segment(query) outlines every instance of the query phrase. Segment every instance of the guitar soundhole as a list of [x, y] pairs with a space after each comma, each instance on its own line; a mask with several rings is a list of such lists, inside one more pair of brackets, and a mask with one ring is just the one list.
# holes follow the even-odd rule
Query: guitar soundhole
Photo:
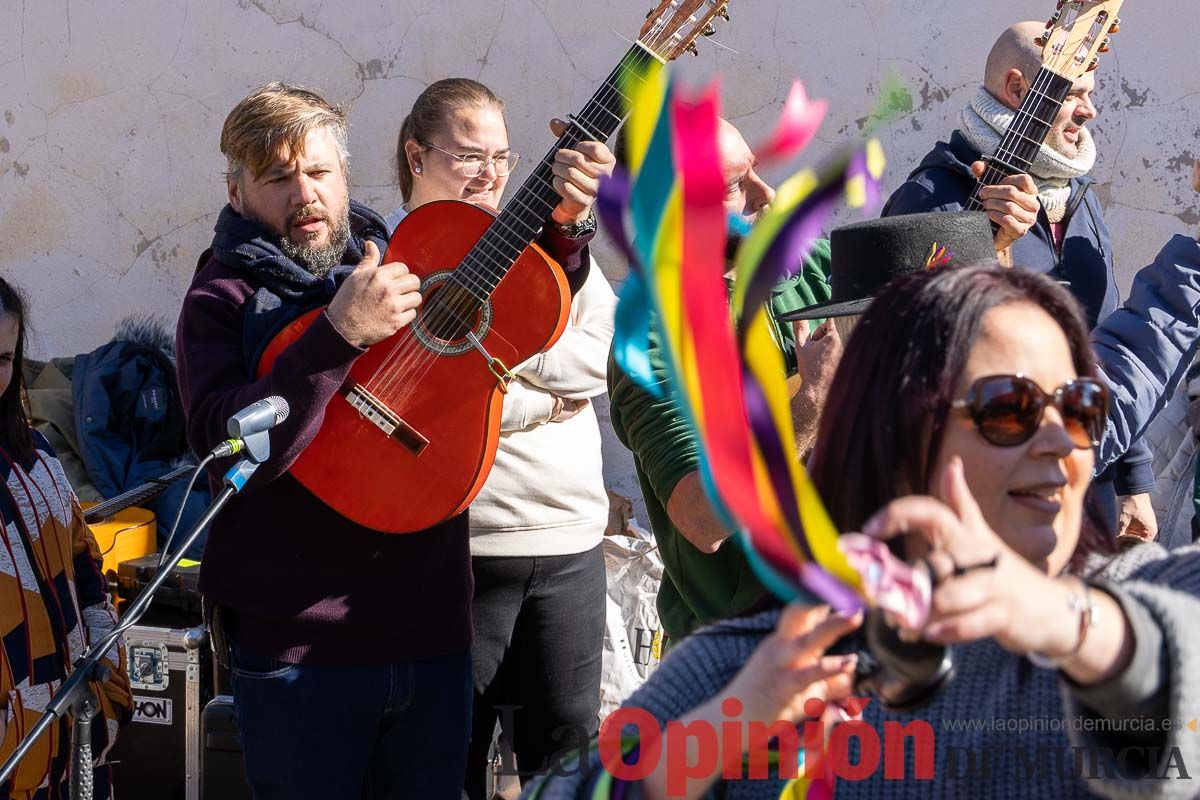
[[447, 270], [426, 276], [421, 289], [423, 300], [416, 322], [412, 327], [415, 336], [427, 348], [442, 355], [459, 355], [474, 350], [474, 346], [466, 337], [472, 330], [477, 338], [483, 340], [490, 330], [492, 321], [492, 305], [487, 302], [481, 302], [454, 279], [451, 271]]
[[479, 325], [481, 307], [480, 303], [459, 285], [447, 282], [433, 288], [424, 298], [420, 315], [420, 323], [433, 339], [448, 343], [463, 342], [468, 332], [475, 329]]

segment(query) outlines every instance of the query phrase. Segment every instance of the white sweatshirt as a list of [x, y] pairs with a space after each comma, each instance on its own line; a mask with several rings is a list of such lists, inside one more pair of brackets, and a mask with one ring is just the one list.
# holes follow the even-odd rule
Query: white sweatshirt
[[554, 406], [554, 394], [567, 399], [589, 399], [606, 391], [607, 360], [613, 334], [616, 297], [594, 259], [585, 283], [573, 299], [567, 327], [555, 346], [520, 366], [504, 400], [500, 438], [495, 463], [483, 489], [470, 508], [471, 550], [477, 556], [544, 556], [582, 553], [600, 544], [608, 519], [608, 500], [603, 480], [600, 431], [592, 403], [565, 422], [549, 422]]

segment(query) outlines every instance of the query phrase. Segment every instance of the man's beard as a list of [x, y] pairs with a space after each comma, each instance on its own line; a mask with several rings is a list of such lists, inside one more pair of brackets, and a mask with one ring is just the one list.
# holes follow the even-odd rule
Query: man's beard
[[1056, 128], [1050, 131], [1045, 141], [1045, 145], [1067, 159], [1072, 160], [1080, 155], [1080, 145], [1082, 141], [1084, 124], [1071, 123], [1079, 132], [1075, 143], [1071, 143], [1066, 140], [1064, 130]]
[[329, 238], [325, 246], [318, 246], [304, 242], [295, 242], [285, 234], [279, 237], [278, 243], [281, 251], [289, 258], [318, 278], [324, 278], [330, 271], [341, 263], [351, 234], [348, 207], [336, 224], [320, 209], [309, 206], [298, 210], [288, 221], [288, 231], [299, 219], [312, 218], [321, 218], [329, 228]]

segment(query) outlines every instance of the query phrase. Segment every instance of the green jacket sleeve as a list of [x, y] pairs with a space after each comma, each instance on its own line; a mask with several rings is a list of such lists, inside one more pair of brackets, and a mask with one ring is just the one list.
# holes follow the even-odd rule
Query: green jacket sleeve
[[[610, 352], [608, 368], [608, 381], [611, 423], [619, 439], [633, 454], [664, 509], [678, 481], [699, 467], [698, 444], [687, 421], [668, 393], [660, 399], [652, 396], [621, 370]], [[649, 353], [653, 379], [666, 391], [666, 367], [658, 338], [652, 332]]]
[[[828, 301], [832, 295], [828, 277], [831, 253], [829, 240], [821, 239], [816, 241], [800, 273], [776, 286], [772, 291], [769, 312], [776, 339], [784, 356], [787, 371], [790, 375], [796, 370], [795, 353], [795, 339], [791, 323], [780, 323], [775, 320], [780, 315], [803, 309], [815, 304]], [[811, 324], [814, 329], [824, 321], [815, 319]]]
[[[688, 423], [669, 395], [656, 400], [621, 370], [610, 353], [608, 372], [611, 422], [619, 439], [634, 455], [661, 504], [665, 507], [679, 480], [699, 467], [698, 445]], [[775, 315], [827, 300], [831, 294], [827, 279], [830, 256], [829, 241], [818, 239], [800, 274], [772, 289], [770, 321], [790, 372], [795, 370], [795, 343], [790, 324], [781, 326], [773, 321]], [[648, 352], [652, 375], [656, 383], [666, 388], [666, 364], [661, 342], [652, 326]]]

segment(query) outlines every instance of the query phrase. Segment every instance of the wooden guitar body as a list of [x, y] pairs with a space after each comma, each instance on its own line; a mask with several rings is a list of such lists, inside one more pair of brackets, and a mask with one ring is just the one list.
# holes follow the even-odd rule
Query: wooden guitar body
[[[447, 284], [455, 269], [494, 221], [492, 213], [467, 203], [445, 201], [426, 204], [407, 216], [392, 235], [384, 262], [403, 261], [422, 281], [423, 305], [416, 322], [374, 346], [356, 362], [342, 391], [329, 402], [319, 434], [291, 466], [290, 473], [307, 489], [340, 514], [356, 523], [385, 533], [419, 532], [464, 510], [480, 491], [492, 464], [498, 441], [504, 382], [497, 376], [553, 345], [565, 328], [569, 310], [569, 291], [562, 270], [534, 244], [525, 249], [479, 310], [471, 312], [470, 327], [485, 352], [503, 364], [490, 363], [461, 328], [450, 334], [450, 312], [436, 300], [441, 291], [463, 291], [458, 283]], [[270, 343], [258, 367], [260, 376], [269, 371], [281, 352], [302, 335], [323, 308], [295, 320]]]

